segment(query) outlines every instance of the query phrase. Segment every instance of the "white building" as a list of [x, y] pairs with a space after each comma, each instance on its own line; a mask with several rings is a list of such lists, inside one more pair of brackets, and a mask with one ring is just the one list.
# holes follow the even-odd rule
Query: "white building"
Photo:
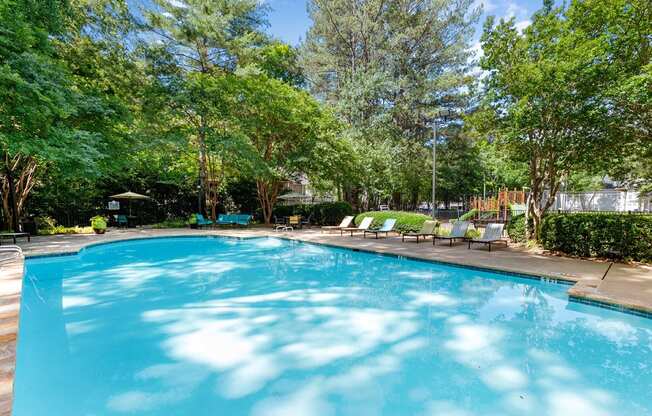
[[279, 197], [279, 205], [315, 204], [325, 202], [331, 202], [335, 199], [329, 195], [321, 195], [316, 193], [312, 188], [308, 179], [303, 175], [299, 179], [292, 181], [286, 181], [283, 185], [283, 193]]

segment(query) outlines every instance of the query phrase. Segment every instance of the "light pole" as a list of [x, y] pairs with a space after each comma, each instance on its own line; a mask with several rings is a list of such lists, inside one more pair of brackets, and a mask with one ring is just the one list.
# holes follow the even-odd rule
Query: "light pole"
[[197, 212], [203, 215], [202, 208], [202, 204], [201, 199], [202, 201], [202, 187], [199, 183], [197, 186], [198, 203], [198, 207]]
[[432, 216], [433, 220], [436, 220], [437, 211], [436, 206], [436, 147], [438, 136], [438, 128], [437, 124], [439, 119], [446, 120], [451, 114], [450, 110], [446, 109], [442, 109], [437, 111], [433, 120], [433, 136], [434, 134], [432, 150], [433, 149], [432, 177]]

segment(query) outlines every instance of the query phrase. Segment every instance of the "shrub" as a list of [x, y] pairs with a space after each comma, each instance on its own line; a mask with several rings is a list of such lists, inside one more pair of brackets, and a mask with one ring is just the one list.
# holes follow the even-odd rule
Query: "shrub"
[[[284, 217], [294, 215], [300, 215], [304, 216], [306, 211], [306, 205], [279, 205], [274, 207], [272, 214], [277, 217]], [[262, 210], [258, 210], [260, 211], [262, 217]]]
[[402, 232], [415, 232], [419, 231], [426, 220], [431, 220], [431, 217], [426, 215], [408, 212], [396, 211], [372, 211], [359, 214], [355, 219], [355, 224], [359, 225], [363, 218], [368, 217], [374, 218], [372, 225], [373, 228], [380, 227], [385, 220], [391, 218], [395, 218], [397, 221], [395, 227], [396, 230]]
[[37, 226], [37, 230], [40, 235], [42, 233], [47, 234], [57, 226], [55, 219], [49, 216], [37, 216], [35, 220]]
[[652, 215], [597, 213], [575, 213], [571, 214], [548, 214], [542, 219], [541, 242], [546, 249], [584, 257], [595, 256], [600, 257], [616, 257], [628, 260], [643, 261], [652, 261]]
[[527, 242], [526, 235], [525, 214], [521, 214], [512, 217], [507, 224], [507, 232], [512, 242], [521, 243]]
[[353, 213], [353, 210], [350, 204], [346, 202], [331, 202], [329, 203], [323, 203], [314, 205], [312, 209], [313, 223], [321, 225], [334, 225], [339, 224], [344, 217]]
[[[154, 229], [178, 228], [184, 228], [189, 222], [182, 218], [172, 218], [163, 221], [159, 223], [153, 224], [150, 227]], [[196, 219], [194, 215], [193, 216], [196, 224]]]
[[197, 219], [196, 214], [191, 214], [187, 222], [190, 226], [191, 225], [197, 224]]
[[42, 216], [37, 218], [36, 216], [37, 232], [40, 235], [72, 234], [88, 234], [93, 233], [93, 229], [89, 226], [90, 227], [66, 227], [61, 225], [57, 225], [55, 220], [48, 216]]
[[39, 229], [38, 232], [39, 235], [46, 235], [69, 234], [90, 234], [94, 232], [91, 226], [85, 227], [81, 227], [77, 226], [73, 227], [67, 227], [59, 225], [54, 226], [54, 227], [46, 229]]
[[481, 237], [482, 236], [482, 232], [479, 230], [478, 229], [469, 227], [469, 228], [465, 234], [465, 238], [470, 239], [476, 239]]
[[107, 224], [106, 219], [102, 216], [97, 215], [99, 216], [95, 216], [90, 219], [91, 228], [95, 230], [104, 230], [107, 228]]

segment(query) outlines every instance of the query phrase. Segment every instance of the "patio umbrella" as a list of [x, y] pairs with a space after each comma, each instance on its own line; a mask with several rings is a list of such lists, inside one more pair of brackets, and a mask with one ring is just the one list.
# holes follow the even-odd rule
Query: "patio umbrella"
[[129, 191], [123, 193], [110, 196], [110, 198], [116, 199], [129, 200], [129, 216], [131, 216], [132, 215], [131, 210], [131, 201], [134, 200], [146, 200], [151, 199], [151, 198], [145, 195], [140, 194], [133, 192]]

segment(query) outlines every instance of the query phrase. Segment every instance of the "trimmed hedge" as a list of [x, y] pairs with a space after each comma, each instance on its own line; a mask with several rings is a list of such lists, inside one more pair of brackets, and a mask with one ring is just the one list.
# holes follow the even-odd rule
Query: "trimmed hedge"
[[526, 240], [525, 214], [522, 214], [511, 217], [507, 224], [506, 229], [511, 241], [517, 243], [525, 243]]
[[415, 232], [419, 231], [426, 220], [431, 220], [432, 218], [423, 214], [399, 211], [372, 211], [368, 212], [362, 213], [355, 217], [355, 224], [359, 225], [363, 218], [368, 217], [374, 218], [371, 228], [377, 228], [381, 226], [386, 219], [393, 218], [397, 220], [395, 227], [396, 230], [402, 232]]
[[598, 213], [575, 213], [571, 214], [548, 214], [542, 219], [541, 242], [546, 249], [584, 257], [616, 257], [628, 260], [652, 262], [652, 215], [624, 214]]
[[273, 215], [280, 217], [284, 216], [299, 215], [305, 218], [311, 217], [311, 223], [318, 225], [336, 225], [340, 223], [345, 216], [353, 214], [353, 210], [350, 204], [346, 202], [327, 202], [313, 205], [305, 204], [286, 206], [278, 206], [274, 208]]

